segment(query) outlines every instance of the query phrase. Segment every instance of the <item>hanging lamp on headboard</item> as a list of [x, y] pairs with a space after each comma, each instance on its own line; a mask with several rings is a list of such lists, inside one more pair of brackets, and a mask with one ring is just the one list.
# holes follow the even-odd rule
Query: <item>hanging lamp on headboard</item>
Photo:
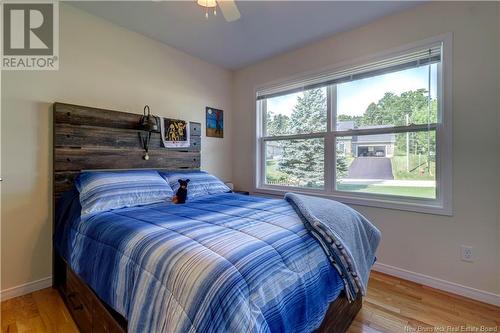
[[149, 146], [151, 138], [152, 132], [157, 132], [159, 127], [158, 124], [158, 120], [156, 116], [151, 115], [151, 113], [149, 105], [145, 105], [143, 112], [143, 115], [140, 119], [140, 126], [141, 132], [139, 132], [139, 137], [141, 142], [141, 146], [142, 146], [145, 152], [143, 157], [145, 160], [149, 160]]

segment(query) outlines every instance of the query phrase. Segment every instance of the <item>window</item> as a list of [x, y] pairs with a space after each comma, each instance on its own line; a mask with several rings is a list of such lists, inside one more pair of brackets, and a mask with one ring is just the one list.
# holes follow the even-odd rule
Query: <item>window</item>
[[403, 52], [384, 57], [380, 60], [351, 67], [346, 70], [329, 72], [257, 91], [257, 175], [256, 190], [271, 193], [290, 191], [311, 193], [338, 198], [346, 202], [435, 213], [450, 214], [450, 147], [448, 119], [445, 114], [443, 93], [445, 68], [445, 40], [440, 40]]

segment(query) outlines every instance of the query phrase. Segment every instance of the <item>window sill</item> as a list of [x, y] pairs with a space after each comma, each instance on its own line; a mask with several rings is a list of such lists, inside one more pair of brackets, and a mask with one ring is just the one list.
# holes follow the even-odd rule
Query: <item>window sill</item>
[[277, 197], [282, 197], [285, 193], [290, 192], [321, 197], [338, 201], [345, 204], [365, 206], [386, 209], [405, 211], [437, 215], [453, 216], [451, 206], [446, 206], [439, 203], [438, 200], [429, 200], [414, 198], [410, 198], [400, 199], [400, 197], [379, 196], [366, 194], [360, 195], [355, 195], [345, 192], [339, 192], [329, 193], [323, 190], [313, 190], [294, 187], [287, 188], [272, 186], [260, 186], [255, 189], [254, 193], [259, 194], [269, 195]]

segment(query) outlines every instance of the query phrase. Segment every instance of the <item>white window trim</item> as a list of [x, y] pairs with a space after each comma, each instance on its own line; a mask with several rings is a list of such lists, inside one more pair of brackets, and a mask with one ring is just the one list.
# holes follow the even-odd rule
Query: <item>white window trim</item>
[[[255, 114], [254, 161], [254, 185], [253, 192], [268, 195], [281, 196], [287, 192], [295, 192], [333, 199], [349, 204], [441, 215], [453, 216], [452, 199], [452, 72], [452, 33], [448, 33], [368, 56], [330, 66], [317, 71], [304, 73], [272, 82], [261, 86], [255, 87], [252, 102], [256, 110]], [[438, 119], [438, 125], [436, 129], [436, 163], [437, 199], [412, 198], [401, 196], [392, 196], [367, 193], [335, 191], [333, 182], [335, 169], [331, 164], [335, 159], [335, 149], [329, 146], [333, 141], [327, 139], [325, 158], [325, 188], [321, 190], [287, 186], [267, 185], [263, 182], [264, 178], [264, 163], [260, 162], [265, 159], [263, 145], [259, 136], [263, 131], [262, 111], [258, 109], [259, 105], [255, 99], [257, 92], [267, 87], [290, 84], [319, 73], [339, 71], [368, 63], [403, 54], [411, 50], [439, 42], [443, 44], [441, 62], [442, 70], [438, 72], [438, 82], [437, 86], [441, 91], [438, 102], [441, 106], [441, 113], [442, 119]], [[331, 134], [330, 130], [333, 126], [330, 112], [328, 112], [326, 139]], [[329, 109], [336, 105], [328, 105]], [[310, 135], [314, 138], [319, 135]]]

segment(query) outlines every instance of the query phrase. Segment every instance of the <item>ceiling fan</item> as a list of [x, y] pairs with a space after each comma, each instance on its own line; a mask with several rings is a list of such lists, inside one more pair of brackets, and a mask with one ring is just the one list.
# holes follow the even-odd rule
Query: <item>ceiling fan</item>
[[206, 10], [205, 16], [208, 18], [208, 10], [212, 8], [215, 16], [217, 13], [216, 9], [218, 5], [223, 15], [227, 22], [232, 22], [238, 20], [241, 16], [241, 15], [236, 5], [234, 0], [197, 0], [197, 4], [205, 8]]

